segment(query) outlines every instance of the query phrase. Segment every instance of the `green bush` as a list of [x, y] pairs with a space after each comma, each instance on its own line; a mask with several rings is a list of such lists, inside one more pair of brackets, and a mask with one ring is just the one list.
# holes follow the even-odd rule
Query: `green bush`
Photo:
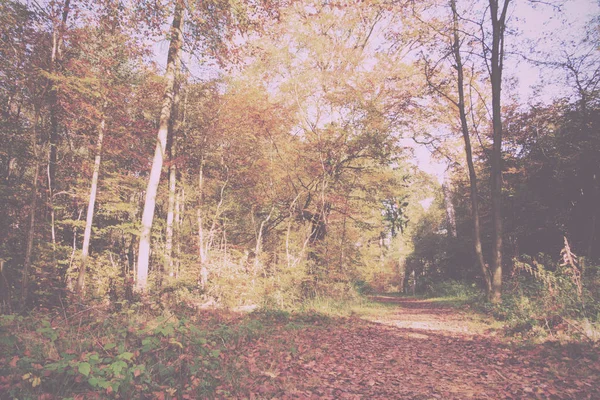
[[93, 307], [84, 313], [76, 310], [52, 313], [50, 319], [36, 313], [26, 317], [3, 316], [0, 322], [0, 329], [3, 338], [0, 342], [0, 349], [8, 362], [0, 366], [0, 392], [8, 394], [13, 398], [35, 398], [48, 393], [63, 398], [79, 393], [85, 398], [121, 398], [134, 397], [138, 393], [165, 392], [173, 398], [175, 392], [186, 395], [190, 398], [202, 398], [208, 393], [213, 393], [220, 380], [219, 374], [222, 369], [221, 353], [229, 343], [223, 337], [247, 338], [259, 329], [245, 324], [243, 334], [227, 335], [217, 329], [205, 327], [199, 319], [191, 320], [183, 314], [176, 315], [167, 310], [156, 313], [147, 310], [152, 307], [139, 307], [135, 305], [118, 313], [99, 307]]
[[471, 300], [477, 298], [481, 292], [474, 283], [463, 282], [455, 280], [448, 280], [443, 282], [429, 283], [425, 294], [430, 297], [434, 296], [437, 297], [447, 297], [459, 300]]
[[516, 260], [513, 274], [505, 286], [502, 303], [492, 307], [492, 313], [498, 319], [506, 321], [508, 333], [527, 336], [542, 335], [586, 338], [593, 341], [599, 340], [600, 295], [596, 278], [596, 267], [584, 268], [574, 262], [560, 264], [552, 262], [550, 258], [542, 255], [536, 257], [524, 256]]

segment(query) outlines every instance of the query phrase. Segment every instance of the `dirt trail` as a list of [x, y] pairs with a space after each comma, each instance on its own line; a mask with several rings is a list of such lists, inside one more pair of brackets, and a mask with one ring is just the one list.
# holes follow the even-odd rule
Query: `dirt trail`
[[341, 324], [333, 324], [281, 335], [278, 339], [256, 344], [248, 354], [252, 383], [246, 389], [251, 398], [382, 399], [518, 399], [526, 398], [557, 399], [600, 399], [600, 368], [597, 350], [584, 350], [576, 346], [540, 345], [529, 348], [513, 348], [494, 337], [480, 324], [471, 323], [467, 314], [428, 301], [379, 297], [374, 300], [382, 302], [395, 302], [398, 306], [390, 316], [378, 321], [367, 321], [356, 318]]
[[398, 308], [390, 315], [380, 318], [369, 319], [370, 321], [407, 329], [418, 330], [424, 333], [430, 332], [454, 336], [467, 335], [495, 335], [488, 324], [481, 319], [476, 319], [474, 315], [457, 309], [448, 305], [427, 300], [411, 298], [403, 298], [387, 296], [375, 296], [370, 299], [381, 303], [398, 305]]

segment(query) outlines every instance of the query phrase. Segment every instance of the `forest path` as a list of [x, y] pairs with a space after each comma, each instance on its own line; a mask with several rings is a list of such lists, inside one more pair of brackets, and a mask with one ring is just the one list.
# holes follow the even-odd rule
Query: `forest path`
[[479, 335], [494, 336], [495, 333], [489, 320], [470, 312], [467, 305], [462, 310], [440, 301], [414, 298], [379, 295], [369, 298], [373, 301], [381, 304], [397, 306], [392, 308], [386, 313], [381, 316], [365, 318], [370, 321], [400, 328], [422, 331], [424, 335], [428, 332], [453, 336], [472, 335]]
[[312, 399], [511, 399], [531, 398], [552, 399], [600, 399], [600, 371], [597, 348], [592, 351], [576, 346], [540, 345], [528, 347], [513, 347], [495, 337], [484, 325], [476, 323], [470, 314], [430, 301], [401, 298], [376, 297], [372, 299], [385, 304], [386, 318], [369, 321], [354, 317], [342, 323], [321, 323], [317, 321], [309, 328], [304, 327], [295, 331], [275, 331], [269, 340], [252, 345], [246, 357], [252, 377], [250, 387], [243, 388], [245, 393], [254, 393], [249, 398]]

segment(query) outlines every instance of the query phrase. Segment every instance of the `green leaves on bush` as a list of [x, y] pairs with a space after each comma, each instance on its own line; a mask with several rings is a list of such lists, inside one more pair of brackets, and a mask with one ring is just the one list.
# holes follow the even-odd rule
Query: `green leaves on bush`
[[85, 376], [89, 376], [91, 369], [91, 365], [87, 362], [82, 362], [78, 364], [78, 371]]

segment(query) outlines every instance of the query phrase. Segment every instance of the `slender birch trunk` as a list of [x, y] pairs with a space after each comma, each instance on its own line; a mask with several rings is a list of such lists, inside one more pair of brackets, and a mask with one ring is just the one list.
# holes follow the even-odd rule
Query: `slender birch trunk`
[[[49, 104], [51, 132], [50, 131], [49, 145], [48, 180], [50, 189], [54, 181], [57, 158], [58, 124], [57, 111], [57, 99], [56, 88], [51, 80], [48, 92], [49, 96], [48, 98]], [[66, 0], [63, 9], [63, 24], [58, 27], [55, 24], [52, 34], [52, 44], [51, 57], [49, 69], [49, 73], [51, 74], [55, 73], [60, 57], [60, 49], [62, 42], [62, 28], [66, 22], [68, 14], [70, 0]]]
[[289, 269], [293, 265], [292, 260], [292, 256], [290, 248], [290, 236], [292, 223], [294, 219], [294, 215], [296, 211], [296, 203], [300, 197], [300, 193], [298, 193], [290, 205], [289, 210], [288, 224], [286, 234], [286, 244], [285, 242], [286, 254], [287, 265]]
[[205, 289], [208, 277], [208, 270], [206, 264], [207, 259], [206, 254], [204, 231], [203, 227], [204, 223], [202, 215], [203, 194], [204, 180], [203, 173], [204, 165], [204, 161], [201, 159], [198, 182], [198, 207], [197, 212], [198, 234], [198, 253], [200, 268], [199, 282], [201, 289]]
[[[76, 288], [76, 293], [82, 293], [84, 289], [86, 268], [89, 252], [89, 248], [91, 237], [94, 210], [97, 193], [98, 180], [101, 161], [102, 148], [104, 137], [106, 121], [104, 113], [103, 113], [101, 121], [99, 125], [97, 142], [96, 147], [96, 154], [94, 163], [90, 194], [87, 210], [81, 259], [81, 261]], [[104, 106], [106, 108], [106, 102]]]
[[180, 234], [181, 230], [181, 218], [180, 220], [181, 212], [181, 201], [182, 193], [183, 189], [182, 189], [176, 193], [175, 204], [175, 208], [174, 223], [176, 228], [174, 231], [174, 241], [177, 243], [175, 251], [175, 260], [173, 263], [173, 267], [170, 272], [170, 276], [177, 278], [178, 276], [180, 254], [181, 254]]
[[220, 192], [220, 196], [212, 221], [211, 225], [206, 242], [205, 249], [205, 255], [209, 254], [208, 253], [209, 249], [211, 249], [215, 241], [215, 234], [219, 220], [221, 212], [221, 208], [223, 204], [224, 200], [224, 191], [229, 181], [229, 173], [228, 167], [225, 166], [226, 172], [226, 179], [221, 187]]
[[[71, 270], [75, 261], [75, 257], [77, 249], [77, 235], [78, 231], [77, 226], [73, 226], [73, 235], [72, 250], [70, 258], [68, 270]], [[67, 274], [67, 279], [66, 283], [68, 291], [73, 291], [74, 289], [71, 276]], [[83, 208], [81, 208], [78, 213], [77, 221], [80, 221], [83, 213]]]
[[[57, 92], [54, 84], [51, 80], [48, 94], [48, 98], [50, 115], [50, 125], [49, 146], [47, 171], [48, 187], [48, 193], [51, 221], [51, 232], [53, 251], [53, 257], [55, 257], [56, 249], [56, 231], [55, 226], [54, 189], [58, 158], [57, 154], [58, 140], [59, 123], [58, 116], [59, 109]], [[59, 25], [54, 27], [52, 34], [52, 47], [49, 73], [54, 74], [58, 69], [62, 55], [63, 33], [65, 28], [70, 9], [70, 0], [65, 0], [62, 9], [62, 15]]]
[[37, 161], [35, 162], [34, 181], [30, 209], [30, 217], [28, 231], [26, 252], [22, 274], [21, 289], [21, 305], [24, 306], [28, 296], [29, 276], [29, 271], [31, 266], [31, 262], [35, 233], [35, 217], [37, 206], [38, 179], [39, 177], [39, 166]]
[[201, 210], [202, 209], [198, 208], [197, 213], [198, 232], [199, 250], [199, 254], [200, 272], [199, 283], [201, 288], [204, 289], [206, 285], [208, 277], [208, 270], [206, 264], [206, 255], [204, 241], [203, 220]]
[[171, 115], [175, 85], [176, 66], [181, 53], [182, 41], [182, 32], [184, 16], [184, 8], [182, 0], [176, 2], [171, 32], [171, 36], [165, 76], [166, 80], [166, 87], [160, 116], [156, 147], [147, 187], [144, 208], [142, 218], [138, 259], [136, 289], [140, 291], [146, 291], [147, 285], [150, 250], [151, 232], [156, 203], [156, 197], [160, 180], [164, 158], [166, 150], [169, 122]]
[[169, 167], [169, 190], [166, 231], [165, 254], [165, 271], [169, 271], [169, 276], [173, 276], [173, 249], [174, 227], [175, 214], [176, 196], [176, 190], [177, 182], [176, 175], [177, 173], [175, 164]]
[[501, 10], [499, 6], [499, 0], [489, 0], [492, 25], [491, 72], [492, 100], [493, 147], [491, 157], [491, 195], [493, 228], [492, 243], [491, 283], [492, 289], [489, 295], [489, 301], [496, 303], [501, 302], [503, 241], [502, 212], [502, 148], [503, 132], [501, 110], [501, 97], [504, 50], [504, 40], [507, 11], [510, 0], [503, 0]]
[[456, 216], [452, 197], [451, 184], [450, 180], [447, 176], [443, 184], [442, 183], [442, 188], [447, 219], [448, 219], [449, 231], [451, 237], [455, 238], [457, 237], [457, 233]]
[[254, 271], [255, 274], [257, 272], [260, 266], [260, 255], [262, 251], [263, 234], [265, 226], [271, 219], [274, 208], [272, 205], [270, 212], [265, 220], [261, 221], [256, 240], [255, 248]]
[[469, 174], [470, 190], [471, 212], [473, 220], [473, 234], [474, 248], [478, 265], [482, 273], [486, 287], [486, 293], [490, 295], [492, 288], [490, 272], [488, 267], [484, 260], [482, 247], [480, 221], [479, 208], [479, 203], [478, 182], [473, 160], [468, 123], [466, 115], [466, 111], [464, 89], [464, 73], [460, 49], [458, 17], [455, 0], [450, 0], [453, 16], [453, 49], [457, 72], [457, 86], [459, 98], [458, 106]]
[[181, 125], [178, 117], [180, 106], [180, 78], [181, 60], [177, 57], [175, 67], [176, 71], [174, 92], [172, 110], [169, 127], [170, 146], [169, 147], [169, 159], [170, 163], [169, 170], [169, 192], [167, 212], [166, 230], [165, 259], [164, 270], [169, 271], [169, 275], [173, 277], [173, 249], [174, 225], [177, 179], [177, 168], [174, 162], [177, 150], [177, 136]]
[[40, 112], [39, 107], [36, 107], [34, 119], [32, 141], [32, 147], [34, 155], [34, 170], [33, 187], [30, 208], [30, 214], [26, 250], [22, 273], [20, 302], [22, 307], [24, 307], [26, 303], [28, 295], [29, 277], [29, 271], [31, 267], [31, 263], [35, 234], [35, 217], [37, 208], [38, 183], [40, 166], [38, 161], [37, 140], [38, 135], [37, 128], [40, 116]]

